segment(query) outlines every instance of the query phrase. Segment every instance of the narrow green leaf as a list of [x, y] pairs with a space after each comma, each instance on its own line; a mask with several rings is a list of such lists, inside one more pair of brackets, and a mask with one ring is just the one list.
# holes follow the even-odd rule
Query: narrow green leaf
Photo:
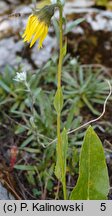
[[12, 91], [1, 79], [0, 82], [0, 87], [2, 87], [6, 92], [11, 93]]
[[12, 107], [11, 106], [10, 112], [16, 111], [16, 110], [19, 106], [20, 102], [18, 100], [17, 103], [16, 101]]
[[15, 134], [20, 134], [27, 130], [28, 128], [26, 126], [22, 125], [18, 125], [15, 131]]
[[59, 24], [56, 18], [54, 16], [54, 19], [52, 20], [55, 32], [57, 40], [58, 42], [59, 40], [59, 34], [60, 36], [59, 31]]
[[7, 92], [11, 94], [15, 97], [16, 97], [16, 95], [7, 84], [4, 83], [4, 81], [0, 80], [0, 87], [6, 91]]
[[62, 133], [61, 135], [61, 152], [59, 148], [60, 148], [60, 147], [57, 143], [56, 151], [57, 149], [57, 160], [55, 170], [55, 174], [58, 179], [63, 183], [65, 179], [66, 171], [66, 161], [67, 157], [68, 143], [68, 138], [66, 129], [64, 128]]
[[5, 105], [6, 104], [14, 101], [14, 98], [6, 98], [6, 99], [0, 102], [0, 106], [3, 105]]
[[100, 114], [101, 113], [97, 111], [92, 105], [86, 96], [87, 95], [83, 95], [82, 98], [84, 102], [88, 107], [93, 114], [99, 116]]
[[15, 165], [14, 168], [19, 170], [28, 171], [34, 171], [35, 170], [35, 166], [25, 165]]
[[85, 136], [84, 141], [81, 152], [80, 157], [79, 176], [78, 180], [76, 185], [71, 193], [70, 198], [72, 200], [106, 200], [109, 190], [109, 180], [106, 163], [105, 160], [104, 150], [103, 149], [102, 144], [96, 133], [94, 131], [91, 126], [87, 129]]
[[67, 157], [68, 145], [68, 137], [66, 129], [64, 127], [62, 134], [61, 138], [62, 136], [62, 151], [63, 165], [62, 180], [63, 183], [66, 173], [66, 161]]
[[80, 18], [74, 21], [67, 27], [66, 26], [65, 34], [70, 33], [68, 32], [72, 31], [72, 29], [82, 22], [85, 21], [85, 18]]
[[30, 135], [32, 136], [29, 136], [26, 140], [22, 142], [21, 147], [22, 148], [26, 147], [28, 144], [34, 140], [34, 135]]
[[35, 129], [36, 128], [34, 116], [31, 116], [29, 122], [30, 120], [30, 123], [33, 129]]
[[63, 95], [62, 90], [60, 87], [56, 92], [54, 99], [54, 106], [57, 113], [60, 113], [63, 107]]
[[32, 153], [36, 153], [34, 154], [40, 153], [40, 150], [39, 149], [35, 149], [26, 147], [22, 148], [20, 147], [19, 149], [23, 151], [26, 151]]
[[66, 55], [67, 51], [67, 40], [66, 38], [65, 43], [62, 49], [62, 56], [64, 57]]

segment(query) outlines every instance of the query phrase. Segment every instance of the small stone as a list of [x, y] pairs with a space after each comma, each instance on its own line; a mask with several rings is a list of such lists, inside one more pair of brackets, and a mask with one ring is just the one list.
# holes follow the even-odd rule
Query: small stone
[[4, 14], [5, 12], [9, 10], [9, 5], [4, 1], [0, 1], [0, 15]]
[[15, 200], [15, 198], [11, 195], [13, 194], [9, 193], [7, 189], [0, 183], [0, 200]]
[[43, 44], [43, 48], [38, 51], [38, 47], [37, 49], [38, 44], [37, 43], [39, 42], [37, 42], [32, 51], [32, 56], [31, 54], [32, 59], [37, 67], [40, 67], [50, 59], [53, 47], [55, 50], [57, 46], [57, 43], [56, 38], [53, 38], [48, 35], [45, 40]]

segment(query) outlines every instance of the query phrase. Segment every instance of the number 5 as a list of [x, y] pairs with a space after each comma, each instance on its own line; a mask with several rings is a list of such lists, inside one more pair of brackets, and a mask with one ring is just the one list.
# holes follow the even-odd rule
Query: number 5
[[101, 211], [105, 211], [106, 209], [106, 203], [101, 203], [100, 211], [101, 209]]

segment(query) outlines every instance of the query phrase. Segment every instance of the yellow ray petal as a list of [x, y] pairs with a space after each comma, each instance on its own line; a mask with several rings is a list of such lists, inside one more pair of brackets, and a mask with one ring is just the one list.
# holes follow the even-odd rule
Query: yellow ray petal
[[44, 27], [43, 23], [40, 23], [38, 26], [38, 28], [35, 35], [34, 36], [34, 37], [31, 42], [30, 45], [30, 47], [32, 47], [36, 41], [37, 39], [38, 41], [38, 38], [42, 35], [44, 31]]
[[30, 15], [27, 22], [26, 28], [22, 36], [22, 38], [24, 38], [27, 32], [28, 31], [29, 31], [30, 26], [32, 19], [33, 15]]
[[36, 20], [32, 23], [32, 25], [29, 31], [27, 32], [24, 40], [30, 42], [31, 39], [34, 34], [35, 34], [39, 24], [39, 22], [40, 21]]
[[39, 41], [38, 49], [40, 49], [42, 46], [42, 44], [48, 33], [48, 26], [45, 26], [43, 34]]

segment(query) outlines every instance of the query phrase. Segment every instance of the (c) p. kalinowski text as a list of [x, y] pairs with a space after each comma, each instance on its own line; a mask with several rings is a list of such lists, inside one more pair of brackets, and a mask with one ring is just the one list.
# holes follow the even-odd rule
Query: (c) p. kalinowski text
[[56, 211], [78, 211], [76, 212], [81, 211], [83, 211], [83, 203], [79, 204], [80, 203], [69, 204], [71, 205], [63, 204], [64, 205], [60, 204], [55, 205], [48, 203], [43, 204], [37, 203], [35, 204], [34, 202], [32, 205], [32, 211], [53, 211], [51, 212]]

